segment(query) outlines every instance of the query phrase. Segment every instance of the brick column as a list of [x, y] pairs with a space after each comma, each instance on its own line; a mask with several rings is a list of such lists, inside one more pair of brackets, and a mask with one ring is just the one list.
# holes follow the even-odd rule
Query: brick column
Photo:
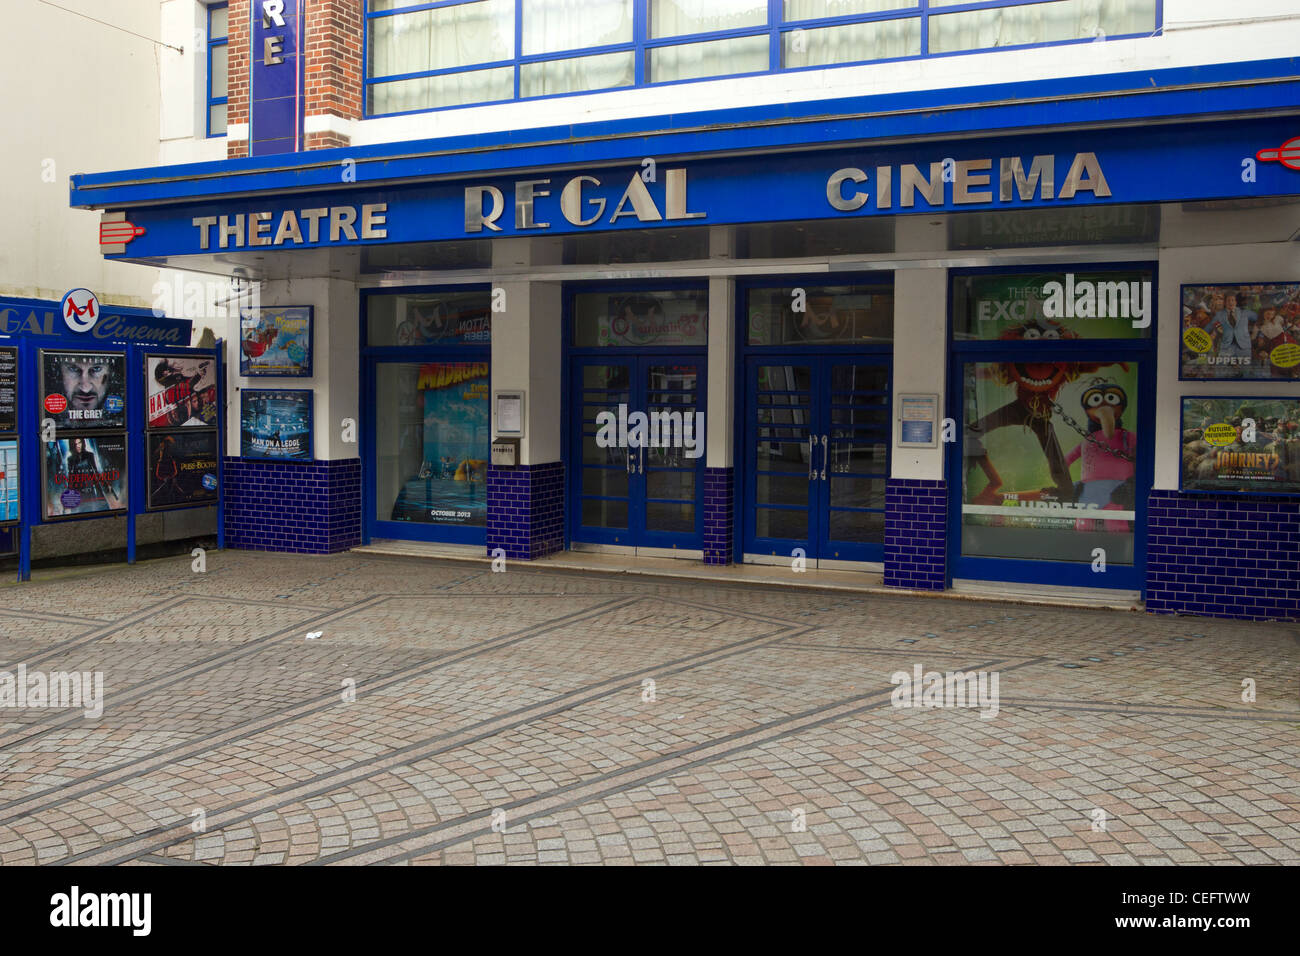
[[564, 542], [564, 467], [561, 462], [539, 465], [522, 465], [512, 468], [489, 467], [487, 492], [488, 512], [486, 541], [488, 553], [501, 548], [509, 559], [532, 560], [562, 550]]
[[708, 565], [730, 565], [733, 558], [735, 518], [734, 497], [734, 468], [710, 468], [705, 469], [704, 488], [704, 539], [703, 544], [704, 562]]
[[946, 586], [947, 526], [947, 488], [944, 480], [891, 479], [886, 484], [886, 529], [884, 585], [917, 590], [944, 590]]
[[249, 56], [251, 39], [250, 0], [229, 0], [228, 9], [228, 95], [227, 118], [228, 129], [242, 130], [242, 135], [227, 134], [227, 158], [233, 158], [249, 156], [250, 89], [251, 67]]
[[362, 116], [363, 65], [362, 61], [363, 25], [362, 0], [307, 0], [305, 22], [304, 145], [307, 150], [350, 146], [350, 136], [341, 128]]

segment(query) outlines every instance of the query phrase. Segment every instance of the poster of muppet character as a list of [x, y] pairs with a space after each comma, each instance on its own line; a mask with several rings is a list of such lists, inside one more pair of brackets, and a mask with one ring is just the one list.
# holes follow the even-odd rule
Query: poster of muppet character
[[1182, 486], [1183, 491], [1281, 495], [1300, 494], [1300, 399], [1226, 398], [1185, 397], [1182, 402]]
[[[1138, 365], [1130, 361], [1075, 360], [1060, 345], [1091, 339], [1131, 339], [1147, 333], [1140, 313], [1151, 304], [1142, 273], [1086, 275], [970, 276], [957, 280], [965, 286], [955, 297], [955, 335], [963, 326], [981, 340], [1004, 342], [1008, 348], [998, 361], [967, 362], [963, 367], [963, 471], [962, 546], [965, 556], [1091, 562], [1095, 548], [1105, 548], [1108, 563], [1133, 564], [1137, 463], [1139, 445]], [[1076, 308], [1071, 316], [1048, 301], [1054, 291], [1099, 286], [1102, 282], [1128, 285], [1128, 309]], [[1018, 349], [1025, 349], [1025, 359], [1014, 359]]]

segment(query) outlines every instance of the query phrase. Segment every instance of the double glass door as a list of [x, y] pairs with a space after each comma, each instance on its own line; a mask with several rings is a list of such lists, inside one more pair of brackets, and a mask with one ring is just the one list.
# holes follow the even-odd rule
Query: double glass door
[[695, 551], [702, 548], [704, 467], [705, 463], [704, 386], [706, 367], [704, 357], [604, 356], [575, 358], [571, 367], [571, 446], [582, 465], [571, 470], [570, 536], [573, 542], [639, 548]]
[[747, 554], [788, 558], [801, 548], [808, 560], [828, 561], [883, 561], [886, 481], [889, 473], [889, 364], [886, 358], [803, 355], [750, 357], [746, 366], [746, 401], [744, 547]]

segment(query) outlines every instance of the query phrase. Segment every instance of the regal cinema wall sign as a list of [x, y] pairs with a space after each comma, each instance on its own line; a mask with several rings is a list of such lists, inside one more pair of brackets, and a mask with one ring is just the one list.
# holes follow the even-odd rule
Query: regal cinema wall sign
[[[609, 224], [617, 224], [622, 218], [633, 218], [642, 223], [702, 219], [707, 213], [687, 211], [687, 169], [664, 169], [664, 206], [661, 210], [646, 184], [641, 171], [635, 172], [608, 219]], [[587, 187], [600, 188], [603, 180], [593, 175], [579, 175], [570, 179], [560, 191], [560, 212], [569, 224], [579, 227], [592, 226], [603, 218], [608, 207], [606, 197], [585, 195]], [[465, 233], [479, 233], [485, 229], [502, 232], [498, 221], [506, 210], [505, 196], [500, 188], [490, 185], [476, 185], [465, 188]], [[538, 221], [536, 217], [536, 199], [552, 195], [552, 178], [518, 180], [514, 186], [514, 226], [516, 230], [550, 228], [550, 222]]]
[[[993, 180], [994, 159], [988, 158], [965, 160], [947, 159], [928, 163], [928, 174], [915, 164], [907, 163], [894, 166], [876, 166], [874, 170], [874, 196], [876, 209], [886, 210], [894, 207], [895, 197], [894, 180], [898, 181], [897, 206], [904, 209], [914, 208], [918, 194], [929, 207], [946, 206], [950, 196], [953, 205], [994, 203]], [[1056, 187], [1057, 162], [1054, 155], [1034, 155], [1026, 168], [1022, 157], [1005, 157], [998, 160], [998, 201], [1070, 200], [1085, 191], [1097, 198], [1110, 198], [1112, 193], [1095, 152], [1079, 152], [1074, 155], [1058, 191]], [[854, 212], [868, 205], [872, 198], [871, 192], [858, 189], [846, 192], [848, 184], [862, 185], [872, 179], [861, 167], [846, 167], [835, 171], [827, 181], [826, 196], [830, 205], [840, 212]]]

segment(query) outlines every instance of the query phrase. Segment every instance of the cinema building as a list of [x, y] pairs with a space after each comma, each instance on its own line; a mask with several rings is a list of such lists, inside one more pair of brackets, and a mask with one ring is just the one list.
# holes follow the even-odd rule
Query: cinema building
[[1079, 588], [1131, 596], [1150, 610], [1264, 619], [1300, 617], [1300, 130], [1299, 17], [1260, 0], [1223, 8], [1200, 0], [1066, 0], [957, 3], [919, 0], [292, 0], [271, 4], [163, 2], [164, 37], [205, 36], [204, 60], [163, 53], [163, 165], [75, 175], [70, 204], [103, 214], [106, 259], [241, 279], [260, 299], [227, 327], [223, 522], [226, 546], [319, 554], [390, 540], [425, 542], [528, 561], [567, 551], [667, 556], [700, 566], [805, 563], [916, 591]]

